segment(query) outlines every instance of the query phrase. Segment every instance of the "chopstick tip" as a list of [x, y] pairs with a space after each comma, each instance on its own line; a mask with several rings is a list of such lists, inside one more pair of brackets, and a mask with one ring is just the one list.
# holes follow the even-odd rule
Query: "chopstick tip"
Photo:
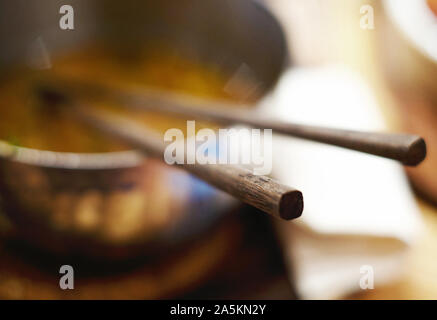
[[422, 162], [426, 157], [427, 153], [427, 149], [425, 140], [423, 138], [416, 136], [409, 145], [407, 151], [406, 155], [404, 159], [403, 164], [409, 166], [416, 166]]
[[286, 220], [290, 220], [295, 219], [301, 216], [303, 211], [304, 205], [303, 197], [302, 192], [296, 190], [292, 190], [287, 192], [283, 194], [280, 200], [279, 207], [279, 214], [282, 219]]

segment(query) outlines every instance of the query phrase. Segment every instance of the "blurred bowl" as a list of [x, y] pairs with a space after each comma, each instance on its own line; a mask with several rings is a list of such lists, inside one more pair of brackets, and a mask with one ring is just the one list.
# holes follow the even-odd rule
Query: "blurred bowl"
[[390, 85], [398, 102], [400, 117], [404, 130], [423, 136], [427, 143], [427, 158], [418, 168], [407, 168], [408, 173], [415, 188], [422, 194], [437, 203], [437, 129], [437, 69], [437, 15], [433, 13], [426, 0], [387, 0], [383, 2], [385, 17], [384, 30], [379, 30], [381, 55], [383, 59], [383, 67]]
[[[0, 196], [1, 208], [13, 222], [18, 237], [57, 253], [110, 258], [124, 258], [136, 253], [164, 249], [186, 241], [205, 231], [225, 213], [239, 204], [234, 199], [176, 169], [167, 167], [159, 161], [145, 158], [135, 151], [117, 153], [93, 154], [62, 153], [23, 148], [0, 142]], [[216, 64], [230, 77], [243, 64], [249, 67], [261, 84], [262, 96], [270, 91], [283, 71], [287, 58], [287, 51], [282, 29], [272, 15], [255, 1], [214, 0], [144, 1], [101, 1], [77, 0], [72, 3], [75, 14], [75, 31], [64, 31], [59, 28], [59, 10], [64, 1], [17, 0], [0, 3], [0, 38], [2, 45], [0, 56], [0, 70], [4, 74], [10, 65], [23, 63], [35, 39], [41, 39], [50, 56], [76, 49], [84, 44], [103, 41], [125, 51], [127, 57], [138, 46], [158, 41], [198, 60]]]

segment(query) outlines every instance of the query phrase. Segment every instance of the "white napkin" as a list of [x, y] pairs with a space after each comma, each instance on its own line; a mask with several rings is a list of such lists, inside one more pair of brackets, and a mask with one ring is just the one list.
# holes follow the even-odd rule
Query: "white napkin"
[[[362, 289], [359, 281], [372, 287], [369, 277], [374, 276], [373, 289], [401, 277], [405, 254], [412, 245], [421, 227], [421, 218], [402, 167], [394, 161], [340, 148], [283, 136], [273, 136], [273, 177], [300, 190], [304, 193], [305, 209], [301, 218], [292, 222], [277, 221], [277, 227], [289, 267], [291, 280], [301, 299], [328, 299], [339, 298]], [[384, 121], [371, 92], [357, 75], [342, 67], [325, 67], [314, 69], [294, 69], [286, 73], [271, 96], [266, 101], [260, 112], [287, 121], [349, 129], [385, 131]]]

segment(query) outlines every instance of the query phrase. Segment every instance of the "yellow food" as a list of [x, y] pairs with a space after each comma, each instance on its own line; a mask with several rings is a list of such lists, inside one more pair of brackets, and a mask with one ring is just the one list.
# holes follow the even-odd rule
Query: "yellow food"
[[[54, 74], [79, 79], [106, 81], [112, 84], [117, 83], [154, 87], [186, 93], [206, 98], [241, 100], [235, 93], [229, 94], [224, 89], [229, 77], [224, 75], [218, 66], [203, 64], [174, 53], [170, 50], [158, 49], [145, 49], [130, 56], [122, 55], [116, 52], [110, 53], [103, 47], [93, 47], [53, 59], [51, 70], [45, 71], [46, 75]], [[0, 138], [16, 145], [45, 150], [69, 152], [106, 152], [130, 149], [121, 143], [107, 138], [102, 134], [94, 129], [71, 118], [62, 111], [44, 108], [41, 101], [37, 98], [34, 91], [37, 80], [41, 75], [41, 71], [25, 71], [15, 70], [11, 76], [0, 82]], [[133, 117], [154, 129], [161, 131], [174, 127], [185, 128], [185, 120], [174, 118], [154, 112], [140, 113]], [[108, 102], [99, 102], [96, 107], [117, 108]]]

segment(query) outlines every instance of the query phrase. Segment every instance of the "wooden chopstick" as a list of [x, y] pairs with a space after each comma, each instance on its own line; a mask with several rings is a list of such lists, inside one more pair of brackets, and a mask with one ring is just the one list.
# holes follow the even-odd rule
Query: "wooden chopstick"
[[[212, 164], [178, 164], [177, 165], [208, 183], [246, 203], [251, 205], [273, 216], [288, 220], [297, 218], [303, 213], [303, 197], [301, 192], [280, 183], [266, 176], [255, 175], [249, 170], [236, 165]], [[127, 118], [104, 110], [98, 110], [78, 101], [74, 96], [65, 95], [63, 91], [58, 91], [45, 86], [38, 89], [41, 97], [48, 103], [65, 104], [68, 111], [77, 118], [98, 129], [110, 135], [122, 139], [134, 147], [146, 152], [148, 155], [163, 159], [164, 152], [166, 147], [163, 137], [154, 131]]]
[[104, 85], [88, 81], [79, 81], [71, 79], [58, 79], [52, 84], [79, 95], [98, 95], [119, 103], [124, 107], [145, 110], [151, 110], [183, 116], [192, 119], [200, 119], [227, 124], [246, 124], [261, 129], [272, 129], [274, 132], [332, 145], [396, 160], [407, 166], [416, 166], [426, 158], [426, 145], [424, 139], [416, 135], [391, 133], [368, 132], [299, 124], [275, 120], [269, 120], [250, 111], [244, 110], [226, 102], [217, 102], [200, 99], [184, 95], [143, 88], [136, 90], [113, 85]]

